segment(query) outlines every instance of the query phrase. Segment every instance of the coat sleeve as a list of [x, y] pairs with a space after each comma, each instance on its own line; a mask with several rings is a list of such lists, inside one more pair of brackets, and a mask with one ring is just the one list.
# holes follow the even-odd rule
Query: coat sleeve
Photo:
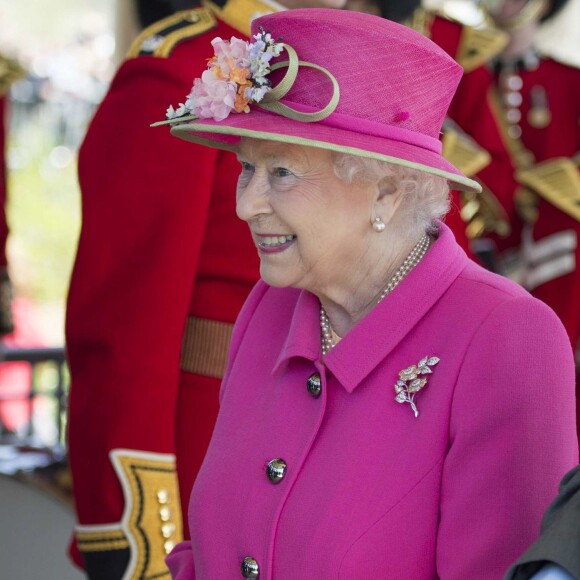
[[176, 546], [166, 559], [166, 562], [169, 569], [173, 580], [195, 580], [195, 573], [192, 554], [191, 543], [188, 541], [180, 543]]
[[495, 309], [482, 324], [471, 340], [458, 376], [452, 405], [450, 427], [450, 445], [443, 469], [437, 555], [438, 576], [444, 580], [501, 578], [509, 566], [538, 536], [543, 512], [557, 492], [559, 479], [579, 460], [575, 427], [574, 366], [570, 345], [562, 325], [550, 309], [535, 299], [525, 296], [509, 300]]
[[166, 127], [149, 128], [151, 122], [162, 119], [168, 104], [181, 102], [190, 88], [192, 78], [205, 67], [204, 55], [188, 60], [171, 58], [138, 57], [124, 62], [92, 122], [80, 152], [79, 167], [83, 223], [68, 297], [66, 331], [71, 380], [68, 424], [69, 450], [78, 522], [84, 526], [119, 522], [125, 503], [121, 487], [109, 459], [109, 451], [119, 448], [169, 454], [174, 453], [175, 419], [181, 340], [199, 260], [218, 152], [171, 137]]

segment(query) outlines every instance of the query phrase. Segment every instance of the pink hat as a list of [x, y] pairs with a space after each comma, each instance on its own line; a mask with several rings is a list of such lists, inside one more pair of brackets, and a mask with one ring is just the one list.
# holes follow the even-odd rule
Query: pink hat
[[[414, 168], [446, 178], [454, 188], [469, 191], [481, 191], [478, 183], [466, 177], [441, 156], [442, 145], [439, 137], [444, 117], [462, 75], [462, 68], [441, 49], [427, 38], [409, 28], [375, 16], [350, 11], [327, 9], [294, 9], [261, 17], [252, 23], [252, 33], [260, 35], [255, 42], [266, 41], [258, 57], [271, 48], [264, 61], [272, 58], [273, 65], [265, 70], [268, 77], [254, 82], [252, 78], [237, 85], [228, 76], [228, 55], [239, 54], [238, 40], [232, 38], [232, 44], [216, 39], [213, 43], [217, 55], [210, 63], [222, 65], [207, 71], [196, 82], [187, 103], [176, 112], [171, 108], [169, 114], [172, 134], [186, 140], [225, 150], [234, 149], [242, 136], [311, 146], [385, 161]], [[263, 100], [239, 99], [265, 85]], [[211, 111], [206, 104], [217, 97], [222, 111]], [[205, 79], [216, 83], [215, 87], [203, 85]], [[275, 44], [273, 38], [279, 39], [283, 46]], [[195, 115], [179, 117], [190, 111]]]

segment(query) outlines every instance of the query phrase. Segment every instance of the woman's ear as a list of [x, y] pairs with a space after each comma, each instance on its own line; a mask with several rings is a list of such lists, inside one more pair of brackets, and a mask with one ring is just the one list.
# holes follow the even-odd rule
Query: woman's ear
[[374, 205], [374, 216], [380, 217], [383, 222], [387, 224], [391, 221], [398, 209], [402, 200], [403, 193], [392, 180], [385, 179], [377, 184], [377, 190]]

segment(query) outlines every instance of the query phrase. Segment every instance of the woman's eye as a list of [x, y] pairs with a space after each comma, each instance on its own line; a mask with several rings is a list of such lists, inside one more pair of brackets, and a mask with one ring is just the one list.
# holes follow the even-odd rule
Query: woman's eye
[[250, 163], [242, 161], [241, 163], [242, 171], [244, 172], [248, 172], [253, 170], [253, 166]]
[[292, 175], [292, 172], [285, 168], [281, 167], [279, 168], [274, 168], [273, 172], [274, 176], [279, 177], [286, 177]]

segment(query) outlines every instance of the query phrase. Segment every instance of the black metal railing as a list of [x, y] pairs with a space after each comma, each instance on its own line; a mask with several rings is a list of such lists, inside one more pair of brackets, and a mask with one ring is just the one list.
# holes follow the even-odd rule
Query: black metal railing
[[65, 350], [61, 347], [37, 348], [13, 348], [5, 347], [0, 354], [0, 374], [5, 364], [12, 363], [21, 363], [29, 368], [30, 383], [26, 389], [11, 389], [11, 385], [4, 385], [0, 395], [0, 409], [4, 409], [9, 404], [26, 403], [25, 423], [14, 432], [10, 432], [4, 427], [0, 433], [0, 441], [7, 438], [16, 439], [22, 444], [40, 445], [48, 447], [64, 449], [66, 425], [66, 407], [70, 381], [65, 356]]

